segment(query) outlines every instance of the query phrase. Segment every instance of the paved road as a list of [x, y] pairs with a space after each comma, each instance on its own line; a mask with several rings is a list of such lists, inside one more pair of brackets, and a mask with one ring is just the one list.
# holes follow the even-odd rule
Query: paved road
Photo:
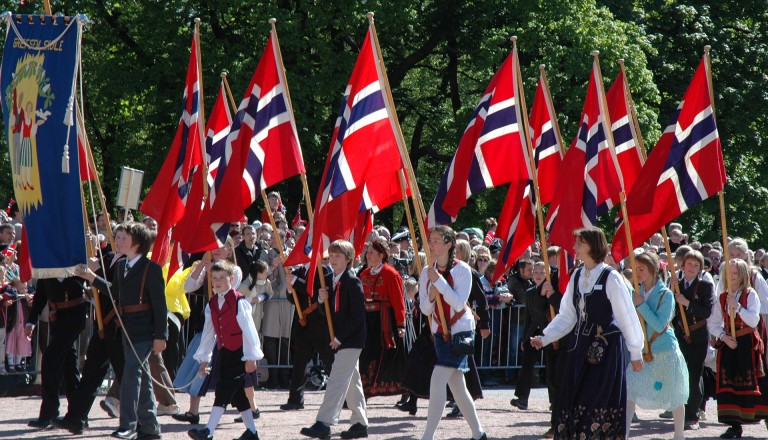
[[[537, 389], [532, 392], [529, 411], [520, 411], [511, 407], [508, 402], [513, 395], [513, 390], [508, 388], [496, 388], [485, 391], [485, 398], [477, 402], [480, 419], [490, 439], [537, 439], [547, 430], [549, 416], [545, 389]], [[263, 416], [257, 420], [257, 427], [262, 439], [300, 439], [299, 428], [312, 424], [322, 398], [322, 392], [307, 392], [306, 410], [284, 413], [277, 407], [286, 400], [287, 391], [258, 391], [256, 397]], [[418, 439], [425, 426], [427, 401], [420, 401], [417, 415], [412, 417], [393, 408], [396, 397], [373, 398], [369, 401], [370, 439]], [[19, 439], [45, 439], [74, 438], [62, 430], [34, 431], [26, 426], [27, 421], [37, 415], [40, 402], [39, 397], [0, 397], [0, 438]], [[632, 438], [643, 439], [672, 438], [672, 421], [659, 419], [657, 410], [642, 410], [638, 413], [643, 421], [634, 426]], [[95, 404], [91, 414], [91, 428], [84, 433], [83, 438], [100, 439], [107, 438], [117, 425], [116, 420], [110, 418]], [[436, 438], [443, 439], [468, 439], [472, 436], [464, 419], [454, 420], [443, 419], [440, 424]], [[244, 428], [242, 424], [235, 424], [233, 420], [236, 416], [234, 410], [229, 410], [224, 416], [215, 437], [221, 439], [230, 439], [240, 435]], [[161, 420], [164, 440], [187, 439], [186, 431], [191, 427], [175, 421], [168, 416], [162, 416]], [[686, 433], [688, 438], [713, 439], [724, 431], [724, 426], [714, 422], [702, 422], [702, 430]], [[763, 424], [745, 427], [744, 438], [768, 439], [768, 432]], [[211, 392], [202, 400], [202, 421], [206, 421], [214, 397]], [[339, 438], [338, 433], [347, 427], [349, 411], [342, 411], [342, 423], [333, 429], [335, 439]], [[709, 420], [716, 420], [714, 401], [710, 402], [708, 413]], [[188, 396], [183, 394], [178, 396], [183, 409], [188, 406]], [[67, 405], [63, 400], [62, 414]]]

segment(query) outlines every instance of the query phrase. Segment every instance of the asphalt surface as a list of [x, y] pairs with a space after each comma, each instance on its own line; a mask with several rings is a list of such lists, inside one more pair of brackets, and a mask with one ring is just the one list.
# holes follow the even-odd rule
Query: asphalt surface
[[[480, 419], [489, 439], [539, 439], [548, 428], [549, 413], [546, 389], [533, 389], [527, 412], [510, 407], [509, 400], [514, 397], [512, 388], [493, 388], [484, 391], [485, 398], [476, 402]], [[306, 392], [305, 410], [283, 412], [278, 407], [287, 400], [287, 391], [257, 391], [256, 400], [262, 415], [256, 422], [261, 439], [304, 439], [299, 433], [301, 428], [312, 424], [322, 399], [322, 392]], [[417, 416], [411, 416], [394, 408], [397, 396], [372, 398], [368, 403], [369, 439], [419, 439], [426, 424], [427, 400], [419, 400]], [[0, 438], [19, 439], [52, 439], [75, 438], [66, 431], [55, 429], [40, 431], [28, 427], [27, 422], [38, 415], [40, 397], [0, 397]], [[633, 425], [632, 439], [671, 439], [673, 431], [672, 420], [657, 418], [660, 411], [639, 409], [641, 422]], [[81, 437], [92, 439], [105, 439], [117, 426], [117, 419], [110, 418], [98, 405], [100, 395], [90, 414], [90, 427]], [[686, 431], [686, 438], [716, 439], [726, 428], [717, 422], [715, 402], [710, 400], [707, 411], [708, 421], [702, 422], [700, 431]], [[471, 433], [464, 419], [449, 419], [443, 418], [438, 429], [435, 439], [470, 439]], [[240, 436], [244, 430], [244, 425], [232, 422], [237, 415], [234, 409], [229, 409], [222, 418], [221, 423], [215, 434], [216, 439], [231, 439]], [[164, 440], [189, 439], [186, 431], [194, 426], [175, 421], [169, 416], [161, 416], [160, 420]], [[744, 438], [768, 439], [766, 427], [762, 424], [744, 427]], [[201, 422], [206, 424], [214, 393], [208, 393], [201, 403]], [[333, 438], [338, 440], [340, 432], [348, 427], [349, 411], [343, 410], [339, 426], [332, 428]], [[189, 397], [185, 393], [177, 396], [183, 412], [188, 408]], [[62, 399], [61, 414], [66, 413], [66, 399]]]

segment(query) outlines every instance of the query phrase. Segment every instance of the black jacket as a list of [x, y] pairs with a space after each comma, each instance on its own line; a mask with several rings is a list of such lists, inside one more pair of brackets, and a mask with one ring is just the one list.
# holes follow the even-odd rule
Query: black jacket
[[[85, 282], [82, 278], [76, 277], [67, 277], [61, 281], [57, 278], [48, 278], [38, 280], [32, 306], [27, 318], [27, 322], [36, 325], [39, 317], [46, 305], [48, 301], [57, 302], [62, 302], [67, 299], [71, 300], [75, 300], [84, 296]], [[86, 308], [86, 302], [78, 306], [68, 308], [57, 311], [55, 323], [60, 323], [72, 319], [76, 321], [85, 320]]]
[[[683, 307], [689, 327], [700, 321], [708, 319], [711, 313], [713, 301], [713, 286], [710, 282], [701, 279], [697, 277], [687, 289], [685, 289], [685, 280], [681, 278], [678, 282], [679, 290], [690, 302], [689, 307]], [[685, 333], [680, 312], [680, 307], [676, 305], [675, 310], [674, 327], [676, 336], [681, 344], [685, 343], [684, 337]], [[707, 327], [706, 325], [692, 332], [691, 337], [693, 343], [698, 345], [707, 343], [709, 337]]]
[[242, 271], [243, 279], [247, 278], [250, 273], [250, 267], [255, 261], [260, 259], [267, 262], [268, 253], [266, 249], [261, 248], [257, 242], [253, 250], [247, 248], [243, 240], [235, 249], [235, 256], [237, 264]]
[[143, 303], [149, 303], [153, 306], [151, 310], [122, 314], [123, 330], [133, 341], [146, 341], [156, 339], [168, 340], [167, 317], [167, 308], [165, 296], [165, 283], [161, 267], [156, 263], [142, 256], [125, 276], [124, 271], [125, 263], [121, 261], [115, 269], [114, 278], [111, 283], [100, 277], [95, 278], [93, 284], [96, 288], [106, 291], [108, 286], [112, 289], [112, 294], [118, 299], [121, 307], [131, 306], [139, 304], [142, 279], [146, 270], [146, 279], [144, 284]]
[[[321, 303], [317, 305], [317, 309], [305, 316], [307, 323], [306, 327], [300, 325], [298, 314], [294, 309], [294, 318], [292, 324], [292, 328], [295, 335], [307, 333], [324, 332], [327, 338], [328, 330], [327, 322], [324, 314], [317, 312], [324, 307]], [[306, 269], [303, 265], [292, 271], [292, 275], [296, 276], [296, 280], [293, 285], [296, 292], [300, 307], [302, 311], [306, 310], [311, 304], [317, 304], [317, 292], [310, 300], [307, 290], [307, 278]], [[324, 272], [326, 276], [326, 282], [328, 286], [332, 282], [332, 277], [329, 270], [324, 268]], [[319, 287], [320, 283], [318, 274], [316, 272], [314, 286]], [[293, 296], [289, 291], [288, 298], [290, 303], [296, 305]]]
[[[338, 349], [353, 348], [364, 349], [366, 341], [366, 317], [365, 302], [362, 284], [350, 269], [346, 269], [339, 279], [339, 300], [338, 311], [336, 311], [336, 293], [332, 280], [327, 284], [329, 297], [329, 304], [332, 315], [335, 337], [342, 344]], [[325, 314], [324, 306], [317, 308], [321, 313]]]
[[479, 319], [477, 323], [478, 329], [489, 329], [489, 323], [490, 317], [488, 309], [488, 302], [483, 289], [480, 272], [472, 268], [472, 285], [469, 300], [471, 306], [473, 302], [475, 306], [474, 310]]

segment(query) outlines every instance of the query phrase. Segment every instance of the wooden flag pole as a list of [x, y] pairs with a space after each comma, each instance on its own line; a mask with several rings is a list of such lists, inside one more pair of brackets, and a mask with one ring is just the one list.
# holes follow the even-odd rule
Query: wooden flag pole
[[[411, 235], [414, 244], [416, 243], [415, 236], [415, 230], [408, 200], [406, 180], [404, 172], [402, 168], [399, 173], [399, 177], [402, 194], [405, 213], [409, 227], [409, 231]], [[416, 244], [415, 249], [414, 260], [419, 276], [422, 271], [422, 265], [419, 256], [418, 247]]]
[[[630, 264], [632, 271], [632, 281], [635, 293], [639, 295], [639, 283], [637, 277], [636, 262], [630, 229], [625, 197], [623, 177], [615, 152], [615, 144], [613, 139], [610, 115], [608, 111], [599, 59], [599, 51], [595, 50], [592, 53], [597, 70], [598, 92], [602, 109], [602, 113], [605, 117], [604, 122], [606, 134], [606, 139], [609, 145], [609, 149], [622, 188], [619, 194], [621, 210], [624, 221], [623, 226], [625, 230], [629, 254]], [[642, 329], [644, 346], [643, 353], [650, 353], [650, 348], [647, 341], [645, 321], [638, 311], [637, 315]]]
[[[81, 183], [80, 188], [81, 200], [84, 222], [83, 224], [85, 232], [86, 242], [87, 240], [86, 254], [89, 259], [95, 256], [92, 239], [88, 237], [91, 236], [87, 220], [88, 219], [83, 186]], [[104, 340], [104, 327], [102, 310], [100, 301], [98, 288], [93, 287], [93, 298], [99, 338]], [[96, 236], [97, 242], [99, 238]]]
[[[728, 295], [736, 295], [731, 292], [730, 267], [730, 258], [727, 239], [727, 226], [725, 213], [724, 190], [718, 193], [720, 209], [720, 215], [722, 230], [722, 238], [725, 261], [725, 283]], [[707, 77], [707, 83], [710, 96], [710, 100], [712, 108], [712, 116], [716, 123], [715, 101], [713, 90], [713, 84], [711, 72], [711, 64], [710, 53], [711, 45], [704, 46], [706, 71]], [[730, 326], [732, 338], [736, 339], [735, 314], [735, 308], [729, 307]]]
[[[397, 142], [401, 157], [406, 168], [414, 203], [420, 234], [427, 262], [427, 266], [431, 266], [431, 255], [428, 244], [428, 237], [425, 226], [424, 218], [426, 217], [421, 196], [409, 156], [405, 148], [405, 142], [400, 125], [394, 110], [394, 102], [390, 88], [386, 72], [374, 22], [374, 13], [370, 11], [367, 15], [375, 49], [377, 58], [377, 64], [379, 67], [386, 97], [390, 112], [390, 119], [394, 125]], [[441, 295], [437, 295], [435, 305], [438, 310], [438, 314], [446, 341], [450, 338], [450, 330], [448, 326], [443, 307]]]
[[[284, 66], [276, 28], [276, 19], [271, 17], [268, 21], [272, 27], [271, 32], [273, 39], [277, 56], [278, 68], [278, 74], [283, 82], [285, 90], [291, 124], [298, 143], [298, 137], [293, 108]], [[313, 220], [313, 213], [310, 194], [305, 172], [300, 174], [303, 190], [308, 212], [308, 218], [310, 222]], [[325, 300], [324, 307], [330, 337], [332, 340], [335, 336], [329, 302]], [[317, 275], [318, 273], [321, 289], [326, 287], [322, 264], [317, 264]], [[292, 290], [298, 314], [301, 321], [303, 315], [300, 309], [298, 300], [294, 289]], [[322, 257], [322, 252], [313, 252], [313, 258], [317, 258], [318, 263], [321, 263]], [[298, 150], [301, 152], [300, 145]], [[306, 319], [303, 325], [306, 325]], [[312, 276], [308, 273], [307, 276]], [[286, 274], [288, 273], [286, 268]]]
[[200, 36], [200, 18], [194, 18], [195, 25], [194, 36], [196, 42], [197, 52], [196, 61], [197, 63], [199, 92], [199, 101], [198, 116], [199, 114], [198, 129], [199, 133], [202, 159], [203, 191], [203, 200], [207, 200], [208, 194], [208, 185], [207, 183], [208, 169], [206, 146], [205, 126], [206, 125], [203, 86], [203, 81]]
[[[269, 219], [272, 226], [273, 230], [280, 254], [281, 261], [284, 262], [287, 257], [284, 252], [283, 243], [279, 235], [275, 220], [269, 204], [266, 192], [262, 188], [261, 195], [266, 209], [268, 213]], [[297, 294], [292, 284], [286, 283], [292, 295], [301, 326], [306, 326], [306, 320], [300, 305]], [[223, 71], [220, 75], [222, 79], [228, 99], [232, 107], [237, 111], [237, 106], [227, 79], [227, 73]], [[285, 268], [286, 276], [287, 278], [290, 272]]]
[[[524, 131], [525, 135], [524, 137], [528, 153], [530, 173], [533, 183], [535, 194], [535, 203], [536, 207], [541, 251], [541, 256], [544, 262], [546, 281], [551, 284], [551, 277], [547, 243], [546, 238], [546, 232], [541, 204], [539, 184], [532, 141], [530, 137], [529, 123], [522, 79], [521, 70], [519, 64], [517, 49], [517, 37], [513, 35], [510, 39], [513, 45], [514, 64], [516, 69], [515, 76], [517, 80], [516, 86], [519, 93], [518, 100], [520, 104], [520, 109], [519, 113], [522, 113], [522, 127], [518, 124], [519, 129]], [[552, 304], [549, 304], [550, 319], [554, 319], [556, 313]], [[539, 67], [543, 72], [543, 65]]]
[[50, 0], [44, 0], [44, 7], [46, 14], [47, 15], [52, 16], [52, 10], [50, 2]]
[[[618, 60], [624, 81], [623, 86], [625, 90], [625, 94], [630, 112], [629, 116], [632, 122], [632, 127], [634, 127], [634, 136], [636, 144], [641, 156], [641, 163], [644, 164], [647, 159], [643, 138], [640, 129], [636, 111], [629, 86], [623, 58]], [[684, 333], [686, 341], [690, 343], [690, 331], [684, 306], [678, 302], [679, 311], [683, 325]], [[663, 238], [666, 252], [668, 256], [668, 262], [672, 257], [671, 249], [669, 242], [666, 227], [662, 227], [660, 231]], [[671, 280], [672, 288], [675, 294], [681, 294], [677, 277], [677, 273], [674, 269], [674, 259], [671, 272]]]

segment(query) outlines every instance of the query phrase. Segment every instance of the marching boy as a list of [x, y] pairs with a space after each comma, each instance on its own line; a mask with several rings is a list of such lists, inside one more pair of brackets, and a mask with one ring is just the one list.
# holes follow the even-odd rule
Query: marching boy
[[208, 423], [205, 428], [188, 430], [188, 435], [195, 440], [211, 439], [226, 406], [230, 403], [237, 408], [247, 429], [238, 440], [255, 440], [259, 439], [249, 401], [244, 391], [244, 373], [254, 373], [257, 361], [263, 358], [260, 342], [251, 314], [252, 310], [250, 302], [232, 287], [234, 279], [233, 265], [225, 260], [213, 264], [211, 269], [212, 287], [216, 294], [205, 308], [205, 322], [200, 345], [193, 358], [200, 363], [200, 373], [209, 374], [208, 365], [211, 360], [214, 343], [218, 344], [219, 354], [217, 366], [219, 377], [215, 392], [215, 398]]

